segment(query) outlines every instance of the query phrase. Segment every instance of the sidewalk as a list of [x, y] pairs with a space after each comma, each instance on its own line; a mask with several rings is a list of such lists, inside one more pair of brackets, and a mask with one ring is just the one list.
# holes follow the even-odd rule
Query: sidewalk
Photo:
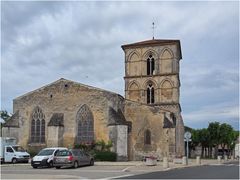
[[[169, 168], [164, 169], [163, 166], [163, 162], [157, 162], [157, 165], [155, 166], [149, 166], [145, 165], [145, 162], [141, 161], [137, 161], [119, 162], [95, 162], [95, 165], [98, 166], [127, 166], [126, 168], [121, 171], [129, 172], [132, 171], [139, 172], [143, 172], [164, 171], [179, 168], [183, 168], [197, 166], [208, 165], [214, 165], [219, 164], [217, 160], [218, 159], [203, 159], [201, 160], [201, 164], [199, 165], [196, 163], [196, 159], [189, 159], [188, 161], [188, 165], [178, 164], [174, 164], [173, 162], [169, 162]], [[231, 162], [236, 161], [238, 160], [228, 160], [227, 162]], [[222, 160], [221, 163], [221, 164], [225, 162]]]

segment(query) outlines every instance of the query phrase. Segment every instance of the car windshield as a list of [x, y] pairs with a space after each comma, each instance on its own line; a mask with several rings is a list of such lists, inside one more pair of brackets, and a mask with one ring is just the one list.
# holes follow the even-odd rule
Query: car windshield
[[36, 155], [39, 156], [43, 156], [52, 155], [54, 151], [54, 149], [44, 149], [46, 150], [42, 150]]
[[12, 146], [15, 151], [18, 152], [25, 152], [25, 150], [20, 146]]
[[70, 154], [72, 153], [67, 150], [61, 150], [57, 152], [56, 156], [67, 156], [72, 155]]

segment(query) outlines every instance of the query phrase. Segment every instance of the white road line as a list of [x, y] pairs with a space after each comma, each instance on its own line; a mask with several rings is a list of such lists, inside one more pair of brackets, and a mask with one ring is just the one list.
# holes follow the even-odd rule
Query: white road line
[[222, 164], [208, 164], [211, 166], [220, 166], [224, 164]]
[[[83, 172], [101, 172], [105, 173], [104, 172], [106, 173], [111, 172], [109, 173], [114, 172], [124, 172], [121, 170], [86, 170], [76, 169], [74, 170], [76, 171]], [[20, 172], [24, 171], [21, 169], [18, 170], [16, 169], [12, 170], [1, 170], [1, 172], [16, 172], [16, 171]], [[53, 171], [57, 172], [59, 170], [45, 169], [38, 169], [46, 172], [55, 172]], [[68, 170], [61, 169], [60, 171], [63, 172], [63, 171], [67, 171], [69, 172], [74, 171], [70, 169]], [[33, 172], [35, 170], [29, 169], [25, 169], [23, 170], [25, 171], [29, 171]]]
[[128, 170], [128, 169], [132, 168], [132, 166], [128, 166], [130, 167], [127, 167], [121, 170], [124, 172], [127, 172]]
[[134, 175], [135, 174], [129, 174], [125, 175], [117, 176], [112, 177], [102, 178], [98, 180], [106, 180], [118, 178], [123, 178], [123, 180], [125, 176], [126, 177]]
[[239, 166], [239, 164], [226, 164], [226, 166]]
[[210, 164], [210, 166], [239, 166], [239, 164]]

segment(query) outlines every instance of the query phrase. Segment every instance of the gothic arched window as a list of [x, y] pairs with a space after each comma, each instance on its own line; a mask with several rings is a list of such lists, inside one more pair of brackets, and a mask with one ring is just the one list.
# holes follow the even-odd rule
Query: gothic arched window
[[144, 144], [147, 145], [151, 145], [151, 131], [147, 129], [144, 133]]
[[83, 143], [85, 144], [89, 144], [93, 142], [94, 138], [94, 121], [92, 113], [90, 109], [87, 105], [83, 105], [79, 110], [77, 114], [77, 132], [76, 143], [79, 144]]
[[34, 143], [44, 143], [45, 141], [45, 116], [42, 111], [39, 107], [36, 107], [34, 110], [33, 115], [32, 113], [31, 130], [31, 142]]
[[150, 56], [147, 58], [147, 75], [153, 75], [154, 69], [155, 71], [155, 66], [154, 59], [152, 55], [148, 55]]
[[148, 84], [147, 89], [147, 104], [153, 104], [154, 102], [154, 88], [152, 84]]

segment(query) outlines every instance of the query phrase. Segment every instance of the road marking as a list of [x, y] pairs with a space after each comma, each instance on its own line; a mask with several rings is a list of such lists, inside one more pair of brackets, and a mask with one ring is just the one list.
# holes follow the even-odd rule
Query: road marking
[[239, 166], [239, 164], [208, 164], [211, 166]]
[[239, 164], [224, 164], [227, 166], [239, 166]]
[[[73, 171], [88, 172], [107, 172], [105, 173], [112, 172], [124, 172], [121, 170], [87, 170], [81, 169], [83, 170], [79, 169], [66, 169], [68, 170], [61, 169], [62, 173], [64, 171], [70, 172]], [[1, 170], [2, 173], [7, 172], [18, 172], [16, 171], [22, 172], [23, 170], [21, 169], [14, 169], [12, 170]], [[38, 173], [42, 173], [41, 170], [47, 172], [45, 171], [49, 172], [53, 172], [53, 171], [57, 172], [59, 170], [47, 169], [36, 169], [41, 171], [38, 171]], [[24, 169], [25, 172], [26, 171], [30, 171], [32, 172], [36, 170], [34, 169]]]
[[128, 169], [132, 168], [132, 166], [128, 166], [130, 167], [127, 167], [121, 170], [124, 172], [130, 171]]
[[167, 171], [171, 169], [170, 166], [169, 168], [163, 169], [163, 171]]
[[132, 176], [135, 174], [128, 174], [126, 175], [116, 176], [103, 178], [99, 179], [100, 180], [106, 180], [119, 178], [124, 179], [124, 177]]

